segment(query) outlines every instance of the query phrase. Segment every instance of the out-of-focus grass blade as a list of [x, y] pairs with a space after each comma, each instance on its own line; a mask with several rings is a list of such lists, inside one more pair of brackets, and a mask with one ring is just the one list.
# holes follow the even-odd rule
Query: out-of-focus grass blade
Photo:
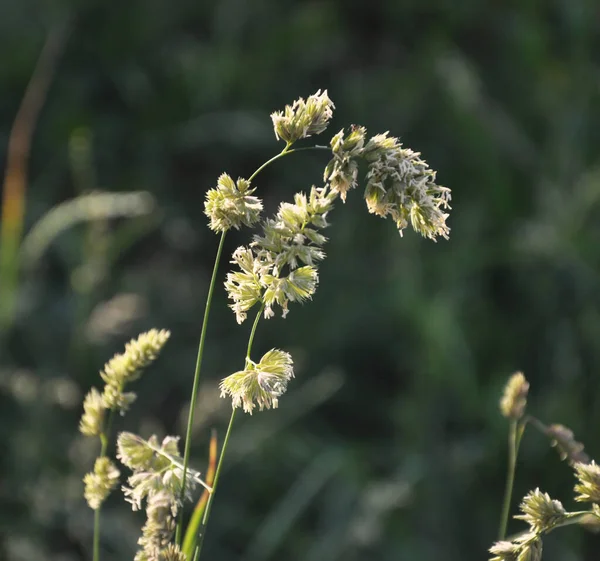
[[2, 199], [0, 226], [0, 276], [3, 282], [0, 286], [0, 328], [6, 328], [11, 324], [15, 310], [19, 278], [19, 250], [24, 226], [27, 184], [28, 180], [28, 160], [30, 155], [32, 138], [39, 115], [44, 103], [69, 31], [68, 21], [56, 27], [49, 33], [24, 94], [12, 127], [8, 141], [4, 181], [0, 195]]
[[321, 493], [326, 484], [338, 473], [342, 466], [344, 457], [341, 451], [334, 449], [325, 451], [315, 458], [303, 471], [288, 491], [268, 515], [261, 526], [255, 534], [252, 542], [249, 546], [244, 557], [244, 561], [262, 561], [273, 558], [275, 553], [296, 522], [309, 507], [317, 495]]
[[22, 268], [31, 270], [34, 265], [56, 237], [73, 226], [83, 222], [123, 217], [130, 218], [148, 215], [155, 211], [156, 205], [154, 198], [150, 193], [144, 191], [123, 193], [97, 192], [80, 196], [57, 205], [47, 212], [31, 229], [22, 242], [20, 253]]
[[[186, 529], [182, 549], [187, 559], [193, 559], [198, 537], [198, 532], [204, 513], [209, 496], [209, 492], [205, 489], [196, 506]], [[217, 462], [217, 439], [216, 432], [213, 429], [209, 446], [209, 461], [205, 480], [208, 485], [212, 487], [214, 480]]]

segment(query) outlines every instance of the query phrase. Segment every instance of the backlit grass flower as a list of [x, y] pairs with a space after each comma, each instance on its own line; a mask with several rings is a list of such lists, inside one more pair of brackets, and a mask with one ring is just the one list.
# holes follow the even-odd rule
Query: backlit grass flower
[[313, 186], [308, 196], [303, 193], [297, 193], [294, 197], [294, 203], [282, 203], [279, 208], [274, 218], [268, 219], [263, 223], [263, 234], [254, 236], [252, 247], [256, 248], [257, 255], [265, 262], [273, 265], [273, 274], [278, 275], [286, 266], [291, 270], [296, 269], [300, 264], [313, 265], [325, 258], [325, 253], [321, 248], [328, 239], [318, 231], [328, 226], [327, 215], [333, 207], [337, 194], [326, 188], [317, 188]]
[[367, 143], [361, 152], [361, 156], [369, 163], [376, 161], [383, 155], [390, 151], [395, 151], [401, 146], [397, 138], [389, 136], [389, 131], [384, 132], [386, 133], [377, 134], [372, 137]]
[[344, 134], [344, 129], [338, 132], [331, 140], [330, 144], [332, 151], [332, 158], [326, 167], [324, 173], [324, 180], [330, 184], [332, 191], [339, 194], [341, 199], [345, 202], [348, 191], [357, 186], [358, 166], [358, 158], [362, 157], [366, 131], [365, 127], [353, 126], [350, 132], [346, 137]]
[[315, 293], [318, 282], [318, 274], [316, 268], [312, 266], [304, 266], [290, 272], [286, 277], [279, 277], [269, 274], [263, 276], [262, 281], [266, 287], [262, 299], [265, 305], [265, 317], [272, 317], [274, 314], [273, 307], [276, 303], [282, 308], [282, 317], [286, 317], [289, 311], [288, 306], [290, 302], [303, 302], [311, 297]]
[[178, 545], [174, 544], [169, 544], [166, 548], [161, 551], [159, 555], [158, 561], [187, 561], [185, 554], [181, 550]]
[[442, 211], [449, 208], [450, 192], [448, 188], [440, 186], [435, 182], [436, 172], [430, 169], [426, 162], [420, 158], [420, 154], [402, 146], [395, 138], [383, 134], [372, 138], [372, 145], [369, 150], [365, 149], [369, 167], [366, 178], [365, 198], [369, 212], [382, 217], [391, 216], [401, 233], [410, 224], [416, 232], [435, 241], [439, 236], [448, 239], [449, 231], [446, 221], [448, 214]]
[[186, 561], [179, 547], [171, 543], [175, 531], [177, 515], [182, 505], [180, 499], [191, 499], [193, 490], [199, 482], [211, 491], [201, 479], [198, 472], [188, 467], [185, 483], [185, 491], [182, 495], [183, 477], [183, 461], [179, 454], [178, 438], [167, 436], [160, 444], [155, 435], [146, 440], [132, 433], [124, 432], [118, 436], [117, 447], [119, 460], [134, 472], [128, 479], [128, 486], [123, 487], [126, 498], [132, 505], [133, 510], [141, 510], [142, 502], [146, 501], [146, 521], [142, 529], [142, 535], [137, 542], [141, 547], [135, 557], [135, 561]]
[[546, 427], [545, 434], [551, 438], [551, 445], [557, 449], [561, 460], [567, 460], [569, 464], [573, 465], [577, 463], [590, 463], [590, 458], [584, 451], [584, 445], [576, 440], [573, 432], [566, 426], [559, 424], [554, 424]]
[[494, 544], [489, 550], [493, 556], [489, 561], [517, 561], [521, 549], [520, 545], [512, 542], [506, 541], [499, 541]]
[[86, 474], [83, 481], [85, 486], [84, 496], [90, 507], [95, 510], [99, 508], [116, 485], [119, 479], [120, 473], [118, 469], [108, 457], [103, 456], [96, 459], [93, 472]]
[[335, 106], [328, 96], [326, 91], [319, 90], [305, 101], [302, 97], [295, 101], [291, 106], [287, 105], [283, 111], [273, 112], [271, 116], [276, 137], [284, 141], [289, 145], [298, 140], [322, 133], [327, 127]]
[[560, 501], [552, 499], [547, 493], [542, 493], [538, 488], [525, 496], [520, 507], [523, 514], [515, 516], [515, 518], [523, 520], [530, 525], [532, 532], [537, 534], [548, 531], [567, 519], [567, 514], [563, 506]]
[[541, 539], [537, 538], [523, 545], [518, 558], [518, 561], [541, 561], [542, 557], [543, 543]]
[[526, 533], [512, 542], [506, 541], [500, 541], [495, 543], [489, 550], [493, 557], [490, 558], [490, 561], [541, 561], [542, 551], [542, 540], [536, 533]]
[[84, 410], [79, 427], [81, 433], [87, 436], [98, 436], [102, 433], [105, 414], [105, 405], [101, 394], [96, 388], [92, 388], [85, 397], [83, 406]]
[[578, 494], [575, 498], [576, 501], [583, 502], [587, 502], [600, 503], [600, 467], [593, 461], [590, 463], [578, 463], [574, 466], [578, 482], [575, 486], [574, 490]]
[[234, 252], [232, 261], [241, 270], [228, 273], [225, 285], [229, 298], [234, 301], [230, 306], [235, 313], [239, 324], [246, 319], [248, 311], [259, 302], [265, 305], [265, 317], [272, 317], [274, 313], [273, 307], [277, 305], [281, 306], [283, 318], [287, 315], [289, 302], [302, 302], [312, 297], [318, 283], [316, 263], [326, 257], [322, 247], [328, 239], [318, 231], [328, 225], [326, 218], [337, 195], [326, 188], [313, 187], [308, 197], [302, 193], [296, 194], [294, 203], [282, 203], [274, 218], [266, 220], [263, 226], [263, 234], [255, 236], [250, 248], [240, 247]]
[[265, 354], [257, 364], [247, 359], [245, 369], [237, 372], [223, 379], [220, 385], [221, 397], [232, 397], [232, 408], [243, 407], [244, 411], [251, 414], [257, 405], [260, 410], [278, 407], [278, 398], [286, 392], [288, 383], [293, 377], [293, 362], [290, 354], [275, 348]]
[[237, 322], [240, 324], [247, 318], [247, 312], [256, 304], [261, 301], [264, 288], [262, 282], [262, 278], [271, 268], [269, 264], [261, 261], [250, 248], [240, 247], [235, 250], [230, 262], [238, 266], [240, 270], [228, 273], [226, 278], [225, 287], [229, 297], [234, 302], [229, 306], [235, 313]]
[[260, 199], [251, 195], [256, 190], [250, 188], [250, 183], [245, 179], [239, 178], [236, 183], [228, 174], [224, 173], [218, 179], [217, 187], [209, 190], [206, 195], [205, 208], [205, 213], [210, 220], [209, 227], [216, 232], [223, 232], [233, 228], [238, 229], [243, 225], [250, 227], [258, 221], [263, 207]]
[[332, 191], [337, 192], [344, 202], [348, 191], [358, 185], [359, 160], [364, 160], [367, 164], [366, 185], [364, 195], [369, 212], [382, 217], [391, 216], [401, 233], [410, 224], [416, 232], [435, 241], [439, 237], [448, 238], [449, 230], [446, 221], [448, 214], [443, 211], [449, 209], [450, 189], [436, 184], [436, 173], [420, 158], [420, 154], [402, 146], [397, 138], [388, 136], [388, 132], [374, 136], [365, 144], [366, 128], [354, 125], [346, 137], [343, 129], [331, 139], [332, 157], [324, 172], [324, 180], [330, 183]]
[[105, 366], [100, 375], [106, 384], [102, 397], [106, 408], [120, 411], [122, 415], [135, 399], [135, 394], [123, 392], [125, 385], [139, 378], [143, 369], [155, 359], [170, 336], [170, 331], [153, 329], [140, 335], [126, 344], [125, 352], [114, 356]]
[[[139, 510], [144, 499], [150, 500], [157, 492], [164, 491], [171, 496], [175, 505], [179, 506], [182, 488], [183, 472], [183, 461], [179, 454], [178, 443], [179, 438], [170, 436], [165, 437], [160, 445], [155, 435], [146, 440], [132, 433], [124, 432], [119, 434], [117, 441], [117, 457], [123, 464], [131, 469], [133, 473], [128, 479], [128, 486], [122, 487], [126, 498], [132, 505], [133, 510]], [[191, 498], [192, 494], [198, 483], [206, 487], [200, 476], [199, 472], [188, 468], [187, 472], [184, 498]]]
[[171, 495], [164, 491], [160, 491], [149, 498], [146, 509], [146, 521], [142, 529], [142, 536], [138, 539], [138, 543], [141, 547], [135, 558], [137, 560], [158, 560], [161, 552], [168, 547], [173, 537], [176, 525], [177, 508]]
[[500, 409], [503, 416], [509, 419], [518, 420], [523, 416], [526, 407], [529, 384], [522, 372], [517, 372], [509, 378], [504, 390], [503, 396], [500, 402]]
[[[157, 439], [154, 435], [147, 441], [132, 433], [128, 432], [123, 432], [119, 434], [117, 441], [117, 457], [124, 465], [135, 471], [141, 471], [153, 469], [159, 469], [169, 463], [164, 459], [158, 462], [154, 449], [159, 446]], [[177, 454], [178, 452], [176, 439], [172, 438], [167, 441], [163, 442], [163, 449], [167, 452]]]

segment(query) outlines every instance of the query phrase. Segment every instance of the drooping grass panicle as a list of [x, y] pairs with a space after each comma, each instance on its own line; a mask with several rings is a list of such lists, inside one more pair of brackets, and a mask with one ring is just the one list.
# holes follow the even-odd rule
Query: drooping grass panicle
[[512, 420], [518, 420], [522, 418], [524, 414], [527, 402], [527, 397], [529, 388], [529, 384], [522, 372], [517, 372], [511, 376], [506, 385], [504, 391], [503, 396], [500, 402], [500, 409], [503, 416]]
[[233, 408], [243, 407], [244, 412], [251, 414], [257, 405], [260, 410], [278, 407], [278, 398], [286, 392], [289, 381], [294, 377], [293, 368], [293, 362], [290, 354], [281, 350], [273, 349], [265, 354], [257, 364], [247, 358], [245, 369], [237, 372], [223, 379], [220, 385], [221, 397], [231, 397]]
[[553, 424], [545, 428], [545, 433], [551, 440], [551, 445], [556, 448], [560, 456], [561, 460], [567, 460], [569, 464], [574, 465], [578, 463], [582, 463], [586, 464], [590, 462], [590, 458], [584, 451], [584, 445], [576, 440], [572, 431], [566, 426], [559, 424]]
[[326, 130], [333, 113], [334, 105], [328, 96], [327, 90], [319, 90], [314, 94], [308, 97], [306, 101], [301, 97], [291, 105], [286, 105], [285, 109], [271, 114], [273, 124], [276, 137], [290, 145], [298, 140], [319, 134]]
[[401, 235], [409, 223], [416, 232], [435, 241], [438, 237], [449, 238], [449, 229], [445, 221], [449, 215], [444, 211], [450, 208], [451, 190], [436, 183], [436, 174], [420, 156], [418, 152], [403, 147], [397, 138], [388, 136], [388, 132], [374, 136], [365, 144], [366, 128], [354, 125], [346, 137], [343, 129], [331, 139], [332, 158], [324, 171], [324, 180], [329, 182], [333, 191], [338, 193], [344, 202], [348, 191], [356, 186], [359, 169], [359, 160], [363, 159], [367, 163], [368, 169], [365, 179], [366, 185], [364, 195], [369, 212], [382, 217], [392, 216]]
[[387, 135], [378, 135], [369, 141], [364, 151], [369, 160], [366, 178], [365, 198], [369, 212], [382, 217], [391, 216], [400, 233], [410, 224], [415, 231], [434, 241], [439, 237], [449, 238], [449, 228], [445, 222], [449, 215], [443, 211], [450, 208], [449, 203], [451, 198], [450, 189], [436, 184], [436, 172], [430, 169], [426, 161], [420, 158], [420, 153], [404, 148], [394, 137], [387, 137]]

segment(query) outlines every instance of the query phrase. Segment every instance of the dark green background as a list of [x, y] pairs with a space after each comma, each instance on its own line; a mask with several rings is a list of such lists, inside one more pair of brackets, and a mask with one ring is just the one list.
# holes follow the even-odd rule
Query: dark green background
[[[206, 559], [225, 561], [481, 560], [496, 536], [505, 474], [506, 423], [496, 406], [506, 377], [521, 368], [531, 382], [530, 408], [545, 421], [570, 425], [591, 455], [598, 458], [600, 335], [600, 231], [597, 218], [600, 196], [600, 9], [594, 0], [295, 2], [281, 0], [44, 2], [3, 0], [0, 4], [0, 160], [2, 167], [10, 128], [48, 30], [67, 19], [71, 29], [33, 140], [27, 198], [27, 229], [54, 205], [88, 190], [148, 190], [159, 208], [150, 219], [75, 227], [54, 241], [35, 270], [22, 274], [18, 313], [0, 348], [0, 559], [11, 561], [90, 559], [92, 513], [82, 501], [80, 480], [98, 449], [77, 434], [82, 395], [98, 380], [98, 369], [131, 337], [152, 326], [171, 329], [172, 337], [160, 359], [137, 385], [139, 400], [120, 425], [143, 435], [182, 432], [206, 290], [217, 242], [203, 215], [203, 197], [221, 172], [244, 177], [278, 151], [268, 113], [324, 87], [337, 105], [332, 125], [317, 141], [323, 144], [342, 127], [361, 123], [373, 134], [388, 130], [425, 157], [452, 192], [451, 239], [434, 244], [410, 232], [400, 239], [392, 223], [367, 214], [359, 190], [332, 213], [327, 259], [320, 268], [320, 285], [312, 303], [258, 326], [256, 356], [274, 346], [293, 353], [297, 377], [278, 410], [238, 418], [204, 551]], [[240, 368], [250, 325], [237, 326], [219, 284], [208, 337], [194, 463], [203, 472], [210, 426], [223, 437], [229, 406], [216, 395], [217, 380]], [[514, 498], [538, 486], [572, 508], [573, 475], [540, 434], [525, 434]], [[256, 181], [268, 210], [320, 180], [327, 155], [305, 153], [277, 162]], [[115, 499], [106, 508], [103, 540], [104, 560], [131, 560], [142, 518]], [[545, 561], [596, 560], [600, 546], [597, 537], [569, 527], [546, 540]], [[248, 230], [227, 238], [226, 254], [248, 240]], [[128, 295], [110, 314], [105, 302]]]

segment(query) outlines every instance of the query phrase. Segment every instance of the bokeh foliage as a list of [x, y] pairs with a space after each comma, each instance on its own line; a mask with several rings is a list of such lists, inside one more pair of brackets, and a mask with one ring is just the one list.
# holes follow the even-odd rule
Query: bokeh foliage
[[[105, 361], [132, 336], [150, 327], [169, 328], [173, 335], [160, 360], [138, 384], [140, 398], [126, 423], [141, 434], [182, 432], [204, 300], [217, 241], [202, 214], [204, 194], [222, 172], [245, 177], [279, 150], [267, 114], [300, 96], [326, 87], [337, 108], [330, 134], [355, 121], [374, 133], [388, 130], [423, 155], [453, 193], [450, 241], [433, 244], [410, 233], [400, 239], [393, 225], [368, 215], [357, 192], [335, 211], [319, 288], [313, 303], [259, 326], [256, 355], [276, 345], [293, 353], [298, 376], [278, 410], [243, 418], [236, 430], [205, 548], [206, 558], [252, 560], [481, 559], [496, 536], [504, 480], [506, 428], [496, 405], [508, 374], [522, 368], [532, 385], [529, 403], [541, 419], [571, 426], [592, 457], [598, 458], [600, 335], [600, 230], [596, 217], [600, 196], [600, 85], [598, 7], [594, 0], [494, 2], [336, 1], [111, 2], [66, 0], [50, 3], [0, 2], [0, 160], [3, 164], [11, 125], [47, 33], [67, 19], [70, 31], [32, 142], [27, 197], [26, 230], [57, 204], [93, 189], [151, 192], [157, 205], [148, 217], [83, 223], [59, 235], [32, 269], [22, 272], [16, 319], [0, 343], [0, 559], [65, 561], [90, 558], [92, 514], [82, 500], [80, 479], [95, 455], [76, 434], [81, 400]], [[247, 329], [237, 326], [220, 290], [212, 312], [194, 466], [204, 471], [210, 426], [223, 432], [228, 404], [217, 399], [216, 381], [241, 367]], [[515, 495], [538, 486], [567, 504], [574, 477], [542, 437], [525, 435]], [[305, 153], [275, 164], [256, 182], [268, 208], [319, 181], [326, 155]], [[116, 501], [108, 504], [103, 545], [107, 559], [130, 559], [141, 520]], [[573, 528], [553, 536], [544, 560], [597, 559], [598, 538]], [[243, 231], [227, 241], [228, 254], [249, 236]]]

